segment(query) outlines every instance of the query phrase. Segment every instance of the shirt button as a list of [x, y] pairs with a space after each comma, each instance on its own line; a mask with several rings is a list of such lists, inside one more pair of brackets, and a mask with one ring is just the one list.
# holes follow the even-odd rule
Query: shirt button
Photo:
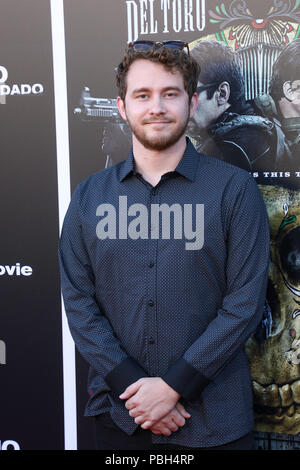
[[152, 307], [153, 305], [154, 307], [154, 302], [151, 300], [149, 300], [148, 303], [148, 305]]
[[150, 337], [149, 340], [149, 344], [155, 344], [155, 341], [153, 337]]
[[153, 263], [152, 261], [148, 263], [148, 267], [151, 268], [154, 266], [154, 261]]

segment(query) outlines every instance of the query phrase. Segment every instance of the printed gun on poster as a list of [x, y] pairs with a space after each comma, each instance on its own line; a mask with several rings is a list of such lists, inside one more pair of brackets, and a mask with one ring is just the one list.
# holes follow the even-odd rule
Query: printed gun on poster
[[79, 107], [74, 108], [74, 115], [78, 116], [83, 120], [87, 120], [98, 119], [104, 122], [109, 122], [122, 123], [123, 121], [118, 111], [116, 103], [116, 99], [92, 97], [90, 93], [90, 89], [85, 86], [81, 94], [80, 102]]

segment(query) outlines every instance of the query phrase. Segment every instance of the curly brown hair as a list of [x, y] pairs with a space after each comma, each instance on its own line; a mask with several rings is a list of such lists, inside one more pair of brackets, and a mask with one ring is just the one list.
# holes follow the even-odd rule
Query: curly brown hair
[[167, 69], [171, 71], [178, 70], [183, 76], [185, 90], [187, 91], [190, 102], [197, 88], [198, 77], [200, 72], [200, 68], [196, 61], [189, 55], [183, 51], [164, 46], [156, 47], [146, 50], [141, 49], [137, 50], [130, 48], [126, 51], [122, 61], [116, 69], [116, 82], [120, 98], [124, 101], [127, 89], [127, 74], [133, 62], [139, 59], [143, 59], [162, 64]]

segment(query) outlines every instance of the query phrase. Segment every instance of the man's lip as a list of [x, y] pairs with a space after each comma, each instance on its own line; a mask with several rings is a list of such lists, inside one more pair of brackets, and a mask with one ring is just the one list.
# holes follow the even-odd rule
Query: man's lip
[[172, 122], [173, 121], [148, 121], [143, 124], [168, 124]]

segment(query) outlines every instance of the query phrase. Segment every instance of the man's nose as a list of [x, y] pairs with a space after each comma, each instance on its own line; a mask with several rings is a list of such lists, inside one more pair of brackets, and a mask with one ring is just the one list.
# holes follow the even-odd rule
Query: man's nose
[[150, 113], [159, 115], [160, 114], [164, 114], [166, 111], [165, 103], [164, 102], [163, 97], [159, 96], [154, 96], [151, 101]]

